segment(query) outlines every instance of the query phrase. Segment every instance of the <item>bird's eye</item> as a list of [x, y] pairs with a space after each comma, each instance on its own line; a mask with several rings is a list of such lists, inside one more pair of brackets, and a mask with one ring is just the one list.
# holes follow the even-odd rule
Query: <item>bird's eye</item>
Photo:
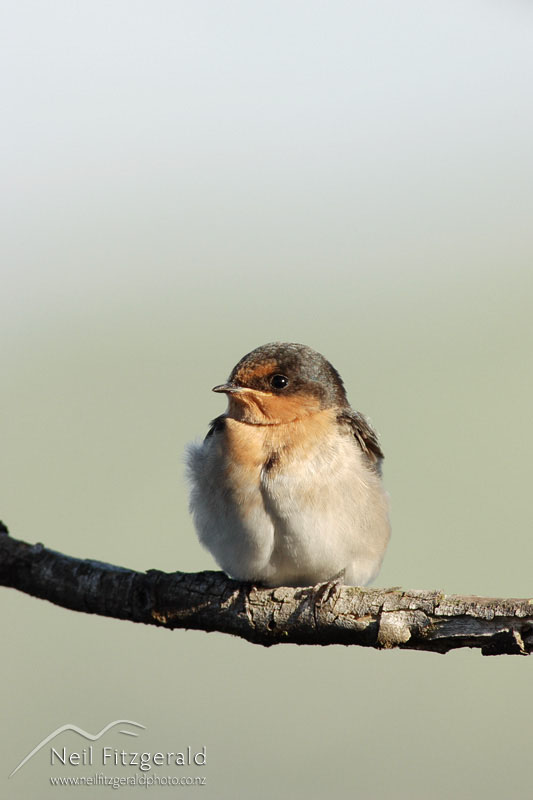
[[276, 374], [271, 377], [270, 382], [271, 387], [278, 390], [283, 389], [288, 385], [289, 381], [287, 377], [280, 374]]

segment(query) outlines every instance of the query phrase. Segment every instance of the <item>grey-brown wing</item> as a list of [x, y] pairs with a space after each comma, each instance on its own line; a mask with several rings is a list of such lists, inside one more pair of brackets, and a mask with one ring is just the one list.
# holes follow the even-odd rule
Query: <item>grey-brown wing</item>
[[226, 419], [225, 415], [221, 415], [213, 420], [209, 423], [210, 426], [205, 438], [206, 439], [223, 430], [225, 426], [225, 419]]
[[381, 466], [384, 456], [379, 443], [377, 435], [366, 418], [361, 414], [351, 409], [341, 411], [338, 417], [339, 423], [347, 428], [355, 438], [368, 461], [370, 467], [381, 476]]

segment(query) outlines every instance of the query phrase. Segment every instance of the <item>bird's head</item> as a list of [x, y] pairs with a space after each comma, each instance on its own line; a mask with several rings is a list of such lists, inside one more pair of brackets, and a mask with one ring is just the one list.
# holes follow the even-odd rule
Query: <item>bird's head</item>
[[348, 406], [344, 385], [338, 372], [321, 354], [302, 344], [290, 343], [271, 343], [262, 346], [245, 355], [233, 369], [227, 382], [214, 387], [213, 391], [228, 394], [228, 416], [252, 424], [279, 424], [293, 421], [328, 408], [344, 408]]

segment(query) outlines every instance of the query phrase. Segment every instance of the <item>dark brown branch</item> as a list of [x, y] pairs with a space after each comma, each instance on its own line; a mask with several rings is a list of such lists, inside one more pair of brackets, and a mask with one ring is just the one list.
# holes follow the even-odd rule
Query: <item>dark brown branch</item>
[[3, 525], [0, 530], [0, 583], [70, 609], [170, 628], [186, 628], [228, 633], [265, 646], [282, 643], [311, 644], [355, 644], [369, 647], [425, 650], [443, 653], [458, 647], [478, 647], [484, 655], [509, 654], [529, 654], [533, 648], [533, 600], [449, 596], [437, 591], [407, 591], [396, 588], [390, 589], [334, 588], [329, 593], [322, 588], [259, 588], [229, 579], [221, 572], [165, 573], [153, 569], [143, 573], [91, 560], [76, 559], [47, 549], [41, 544], [31, 545], [11, 538]]

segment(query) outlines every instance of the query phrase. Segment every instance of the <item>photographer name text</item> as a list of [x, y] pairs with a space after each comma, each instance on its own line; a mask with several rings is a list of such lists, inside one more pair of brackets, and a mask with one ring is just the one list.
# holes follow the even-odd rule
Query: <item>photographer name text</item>
[[59, 749], [51, 746], [50, 753], [50, 765], [77, 766], [92, 766], [98, 763], [104, 766], [133, 766], [142, 771], [148, 771], [155, 767], [166, 766], [182, 766], [189, 765], [203, 766], [207, 764], [206, 746], [202, 747], [199, 751], [195, 751], [189, 746], [182, 752], [128, 752], [110, 747], [94, 748], [92, 745], [77, 751], [67, 751], [66, 747]]

